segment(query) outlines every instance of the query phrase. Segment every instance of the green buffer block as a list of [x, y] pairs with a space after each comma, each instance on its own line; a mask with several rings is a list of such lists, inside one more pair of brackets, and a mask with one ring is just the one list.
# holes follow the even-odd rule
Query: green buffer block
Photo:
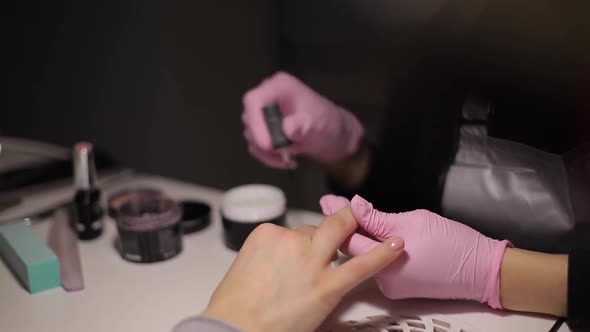
[[0, 254], [5, 262], [22, 283], [27, 290], [32, 294], [61, 286], [60, 272], [58, 258], [45, 243], [42, 239], [33, 232], [30, 227], [23, 222], [0, 225]]

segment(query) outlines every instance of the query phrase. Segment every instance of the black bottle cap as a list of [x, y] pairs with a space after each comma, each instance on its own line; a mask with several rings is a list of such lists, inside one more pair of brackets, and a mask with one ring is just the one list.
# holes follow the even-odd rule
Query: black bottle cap
[[209, 205], [205, 203], [196, 201], [183, 201], [179, 203], [182, 210], [181, 226], [184, 234], [188, 234], [196, 232], [204, 229], [209, 226], [210, 222], [210, 213], [211, 209]]
[[284, 133], [282, 127], [283, 117], [282, 113], [278, 104], [273, 104], [263, 108], [263, 112], [264, 118], [268, 128], [273, 148], [276, 149], [288, 147], [291, 143]]

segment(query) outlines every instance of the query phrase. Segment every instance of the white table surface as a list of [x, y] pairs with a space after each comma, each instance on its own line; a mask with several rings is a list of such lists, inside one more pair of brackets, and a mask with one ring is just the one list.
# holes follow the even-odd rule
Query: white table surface
[[[0, 332], [23, 332], [44, 331], [77, 332], [81, 331], [94, 332], [136, 331], [141, 332], [169, 331], [179, 320], [198, 313], [205, 307], [212, 292], [227, 270], [236, 254], [224, 246], [222, 240], [222, 227], [218, 214], [221, 191], [153, 176], [134, 176], [110, 184], [105, 190], [103, 197], [116, 190], [133, 186], [149, 186], [161, 189], [174, 198], [200, 200], [209, 203], [212, 208], [212, 222], [208, 228], [200, 232], [183, 236], [183, 252], [171, 260], [153, 264], [136, 264], [122, 260], [113, 247], [117, 232], [113, 221], [107, 218], [105, 231], [99, 239], [79, 243], [84, 276], [85, 290], [78, 292], [68, 293], [59, 288], [33, 295], [23, 289], [4, 264], [0, 264]], [[463, 327], [465, 332], [503, 331], [536, 332], [549, 330], [554, 322], [554, 318], [539, 316], [517, 314], [490, 310], [487, 306], [469, 302], [415, 300], [391, 301], [381, 296], [372, 282], [368, 282], [349, 294], [328, 320], [327, 327], [333, 326], [333, 330], [343, 330], [347, 320], [362, 320], [365, 316], [386, 315], [416, 315], [424, 319], [440, 317]], [[25, 211], [47, 206], [71, 196], [73, 192], [68, 187], [27, 197], [22, 205], [1, 213], [0, 219], [20, 215]], [[306, 224], [318, 224], [321, 220], [321, 214], [303, 211], [289, 211], [287, 221], [290, 227]], [[45, 239], [51, 221], [33, 222], [33, 229]], [[558, 331], [565, 332], [570, 331], [565, 325]]]

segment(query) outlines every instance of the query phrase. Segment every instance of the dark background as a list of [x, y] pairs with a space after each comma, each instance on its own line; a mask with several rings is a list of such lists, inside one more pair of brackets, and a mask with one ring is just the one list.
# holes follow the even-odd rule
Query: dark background
[[409, 64], [422, 57], [441, 57], [446, 65], [512, 91], [540, 96], [553, 95], [564, 101], [578, 103], [587, 98], [590, 58], [590, 1], [509, 0], [477, 1], [425, 2], [392, 0], [292, 1], [185, 1], [138, 0], [90, 2], [62, 0], [58, 1], [27, 1], [2, 5], [3, 48], [1, 57], [3, 101], [0, 110], [0, 135], [32, 138], [68, 146], [79, 140], [88, 140], [110, 151], [122, 164], [136, 169], [222, 189], [245, 183], [258, 182], [271, 183], [286, 189], [292, 206], [317, 209], [319, 196], [326, 191], [322, 171], [314, 163], [304, 162], [297, 171], [295, 181], [290, 182], [284, 172], [266, 168], [247, 154], [240, 117], [242, 94], [278, 69], [290, 71], [326, 96], [355, 112], [366, 125], [370, 136], [376, 136], [392, 90], [403, 83]]

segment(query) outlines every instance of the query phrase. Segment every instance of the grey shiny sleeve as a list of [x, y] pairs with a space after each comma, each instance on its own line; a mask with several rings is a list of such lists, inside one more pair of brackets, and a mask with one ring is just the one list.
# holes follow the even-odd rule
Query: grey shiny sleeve
[[220, 320], [202, 316], [197, 316], [195, 317], [187, 318], [179, 323], [175, 326], [172, 332], [237, 332], [244, 332]]

